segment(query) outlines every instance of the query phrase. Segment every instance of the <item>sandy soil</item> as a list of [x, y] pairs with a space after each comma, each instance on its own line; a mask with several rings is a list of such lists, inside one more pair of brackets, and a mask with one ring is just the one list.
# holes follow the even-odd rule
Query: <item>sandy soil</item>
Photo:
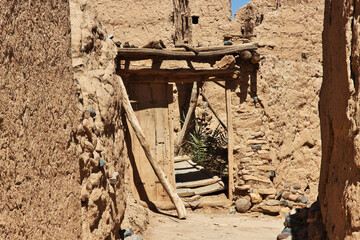
[[179, 240], [185, 239], [198, 240], [202, 239], [211, 240], [237, 239], [248, 240], [274, 240], [283, 228], [283, 218], [279, 217], [273, 217], [262, 215], [257, 215], [253, 214], [247, 215], [236, 213], [230, 215], [231, 209], [221, 210], [205, 209], [207, 210], [198, 210], [194, 212], [188, 210], [188, 216], [186, 220], [179, 220], [173, 217], [159, 214], [153, 214], [151, 223], [143, 236], [145, 240], [170, 240], [174, 239]]

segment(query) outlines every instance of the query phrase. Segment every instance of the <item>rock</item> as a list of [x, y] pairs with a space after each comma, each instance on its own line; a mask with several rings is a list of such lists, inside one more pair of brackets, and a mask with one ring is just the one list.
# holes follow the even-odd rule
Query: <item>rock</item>
[[296, 190], [300, 190], [301, 189], [301, 185], [297, 183], [293, 185], [293, 189]]
[[262, 202], [262, 198], [260, 194], [258, 193], [250, 193], [251, 202], [254, 204]]
[[275, 199], [275, 196], [277, 195], [273, 194], [272, 195], [268, 195], [267, 194], [266, 199]]
[[90, 195], [90, 200], [92, 200], [94, 202], [98, 201], [99, 200], [100, 200], [102, 193], [102, 191], [98, 188], [95, 189], [94, 188]]
[[84, 151], [87, 152], [92, 153], [94, 151], [94, 147], [92, 143], [88, 141], [85, 141], [84, 144]]
[[262, 195], [271, 195], [276, 194], [276, 189], [272, 188], [270, 189], [258, 189], [258, 193]]
[[97, 141], [97, 142], [95, 150], [98, 152], [103, 152], [105, 149], [100, 139]]
[[280, 205], [280, 201], [276, 200], [267, 200], [265, 203], [266, 205], [271, 206], [279, 206]]
[[281, 207], [279, 206], [271, 206], [263, 205], [259, 205], [259, 209], [262, 210], [263, 213], [272, 214], [279, 214], [281, 210]]
[[242, 178], [243, 176], [243, 180], [247, 181], [251, 181], [251, 180], [260, 182], [269, 183], [271, 184], [272, 182], [268, 179], [260, 178], [255, 176], [249, 175], [243, 175]]
[[92, 132], [92, 127], [90, 121], [88, 119], [84, 119], [82, 123], [83, 125], [83, 127], [88, 134], [91, 134]]
[[275, 177], [275, 171], [271, 171], [273, 170], [269, 171], [269, 177]]
[[283, 191], [282, 196], [284, 199], [289, 199], [290, 193], [291, 192], [284, 192]]
[[241, 213], [246, 213], [251, 207], [251, 202], [245, 199], [239, 199], [235, 202], [236, 206], [236, 210]]
[[288, 201], [286, 200], [280, 200], [280, 205], [283, 206], [288, 206]]
[[290, 233], [284, 232], [286, 233], [281, 233], [277, 236], [277, 240], [284, 240], [288, 238], [290, 235], [291, 237], [291, 233]]
[[109, 34], [108, 37], [108, 39], [113, 39], [115, 37], [111, 34]]
[[298, 200], [305, 204], [308, 202], [307, 198], [304, 196], [300, 196], [302, 197], [298, 198]]
[[246, 191], [250, 189], [251, 188], [250, 185], [243, 185], [239, 186], [236, 186], [235, 189], [241, 191]]
[[287, 207], [283, 207], [282, 209], [281, 207], [280, 214], [280, 215], [284, 217], [285, 215], [286, 217], [286, 213], [287, 215], [291, 210], [291, 209]]
[[289, 208], [293, 208], [295, 204], [294, 202], [290, 201], [288, 201], [288, 206]]
[[88, 119], [90, 117], [90, 113], [89, 109], [86, 109], [84, 112], [84, 119]]
[[291, 186], [291, 185], [287, 183], [285, 184], [284, 185], [284, 189], [286, 190], [290, 190]]
[[96, 173], [92, 173], [89, 177], [89, 181], [91, 184], [92, 188], [96, 188], [100, 186], [100, 184], [102, 173], [100, 172]]
[[293, 202], [298, 201], [296, 200], [300, 197], [296, 194], [290, 194], [288, 199], [291, 201], [295, 201]]

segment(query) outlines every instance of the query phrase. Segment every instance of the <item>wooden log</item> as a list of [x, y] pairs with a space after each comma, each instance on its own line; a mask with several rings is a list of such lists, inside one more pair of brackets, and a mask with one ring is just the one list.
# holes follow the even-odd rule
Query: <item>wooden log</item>
[[183, 155], [185, 156], [178, 156], [174, 157], [174, 161], [175, 163], [178, 162], [187, 161], [191, 159], [189, 156]]
[[227, 124], [228, 151], [228, 181], [229, 179], [228, 186], [228, 196], [231, 201], [233, 199], [234, 185], [234, 178], [233, 174], [234, 160], [233, 154], [234, 142], [233, 125], [231, 107], [231, 96], [230, 81], [226, 81], [226, 88], [225, 92], [226, 104]]
[[208, 179], [201, 180], [188, 182], [177, 183], [176, 186], [178, 188], [193, 188], [205, 186], [213, 184], [218, 182], [222, 180], [219, 177], [215, 176], [215, 177]]
[[253, 56], [251, 52], [246, 50], [247, 51], [242, 51], [239, 55], [242, 60], [250, 60]]
[[154, 158], [151, 152], [150, 147], [146, 139], [142, 129], [136, 117], [132, 107], [130, 103], [126, 89], [121, 77], [119, 78], [120, 93], [122, 97], [122, 104], [125, 111], [128, 119], [144, 151], [146, 156], [159, 180], [165, 189], [171, 200], [174, 204], [176, 208], [178, 216], [181, 219], [186, 218], [186, 210], [183, 203], [180, 198], [176, 193], [175, 189], [173, 188], [164, 172], [160, 167]]
[[198, 99], [198, 90], [197, 86], [198, 86], [197, 82], [194, 82], [193, 85], [190, 102], [188, 111], [182, 128], [175, 145], [175, 154], [178, 154], [180, 150], [180, 146], [181, 146], [184, 140], [186, 132], [190, 123], [191, 117], [196, 107], [196, 106]]
[[[196, 208], [215, 207], [220, 207], [227, 208], [231, 206], [232, 205], [232, 201], [228, 200], [215, 200], [211, 201], [201, 200], [200, 198], [199, 203], [196, 207]], [[141, 201], [140, 199], [139, 203], [144, 207], [146, 207], [150, 208], [154, 207], [159, 210], [166, 210], [164, 211], [171, 210], [175, 210], [176, 208], [172, 203], [166, 202], [151, 202]], [[185, 202], [184, 205], [187, 208], [192, 208], [192, 206], [189, 202]]]
[[209, 108], [213, 113], [218, 120], [225, 130], [227, 130], [227, 127], [225, 123], [221, 120], [219, 116], [216, 112], [215, 110], [210, 103], [208, 99], [203, 92], [202, 90], [201, 94], [204, 99], [208, 104]]

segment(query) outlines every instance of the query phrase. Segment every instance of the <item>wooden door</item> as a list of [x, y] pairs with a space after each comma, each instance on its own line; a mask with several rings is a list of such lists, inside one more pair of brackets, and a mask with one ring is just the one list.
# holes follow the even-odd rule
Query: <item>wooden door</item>
[[[137, 118], [149, 144], [153, 155], [167, 176], [171, 184], [175, 187], [174, 160], [174, 146], [172, 134], [172, 103], [173, 98], [172, 85], [165, 83], [130, 83], [128, 86], [128, 94]], [[156, 175], [147, 159], [143, 150], [134, 133], [130, 130], [131, 141], [131, 145], [133, 156], [130, 156], [132, 170], [133, 190], [136, 196], [140, 199], [146, 201], [158, 202], [171, 201]]]

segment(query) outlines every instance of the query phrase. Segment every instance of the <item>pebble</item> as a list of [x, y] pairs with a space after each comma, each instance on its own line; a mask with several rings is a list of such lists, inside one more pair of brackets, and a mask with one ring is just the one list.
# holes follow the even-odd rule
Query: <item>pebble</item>
[[119, 174], [118, 172], [114, 172], [112, 175], [112, 176], [109, 180], [111, 184], [116, 184], [116, 181]]
[[245, 199], [239, 199], [235, 202], [236, 206], [236, 210], [241, 213], [246, 213], [251, 207], [251, 202]]
[[284, 189], [286, 190], [290, 190], [291, 186], [291, 185], [287, 183], [285, 184], [284, 185]]
[[95, 117], [96, 115], [96, 113], [93, 109], [89, 108], [88, 109], [91, 117]]
[[302, 189], [301, 188], [301, 185], [297, 183], [293, 185], [293, 189], [298, 190]]
[[111, 34], [109, 34], [108, 37], [109, 39], [113, 39], [115, 37]]
[[280, 190], [280, 192], [279, 190], [275, 196], [275, 199], [278, 200], [280, 200], [283, 193], [283, 190]]
[[291, 228], [284, 228], [282, 231], [282, 233], [291, 233]]
[[303, 203], [305, 204], [309, 201], [308, 200], [305, 196], [301, 196], [298, 200], [299, 200]]
[[275, 171], [271, 171], [273, 170], [269, 171], [269, 176], [271, 177], [275, 177]]
[[100, 158], [99, 162], [99, 166], [102, 167], [106, 164], [105, 160], [102, 158]]

